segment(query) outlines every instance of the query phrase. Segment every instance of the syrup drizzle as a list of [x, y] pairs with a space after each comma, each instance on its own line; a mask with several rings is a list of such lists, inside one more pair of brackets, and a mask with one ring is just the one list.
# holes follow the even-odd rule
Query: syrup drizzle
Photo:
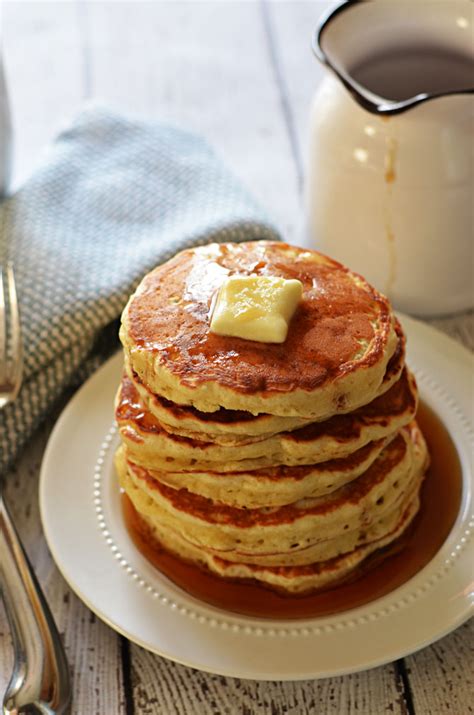
[[385, 595], [403, 584], [429, 563], [447, 538], [459, 511], [462, 488], [462, 473], [459, 457], [450, 435], [437, 415], [421, 402], [417, 416], [417, 420], [428, 444], [431, 461], [422, 489], [420, 510], [412, 525], [397, 542], [369, 557], [350, 580], [329, 589], [305, 596], [287, 596], [255, 583], [222, 579], [192, 564], [184, 562], [157, 545], [150, 543], [140, 518], [128, 497], [122, 494], [122, 504], [125, 523], [132, 540], [141, 553], [160, 571], [191, 595], [213, 605], [236, 613], [264, 618], [296, 619], [335, 614], [366, 604]]

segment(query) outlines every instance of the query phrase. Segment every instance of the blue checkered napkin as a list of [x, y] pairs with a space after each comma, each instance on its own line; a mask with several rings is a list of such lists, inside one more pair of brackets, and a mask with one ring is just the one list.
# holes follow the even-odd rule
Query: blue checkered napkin
[[59, 137], [52, 147], [45, 165], [19, 192], [0, 206], [0, 262], [14, 261], [21, 309], [25, 359], [24, 383], [18, 399], [0, 414], [0, 468], [3, 472], [11, 465], [19, 450], [65, 388], [83, 378], [97, 362], [92, 359], [94, 345], [106, 327], [119, 316], [128, 296], [145, 272], [183, 248], [212, 241], [234, 241], [277, 238], [275, 231], [265, 220], [260, 209], [201, 138], [161, 123], [132, 121], [93, 108], [84, 112], [73, 126]]

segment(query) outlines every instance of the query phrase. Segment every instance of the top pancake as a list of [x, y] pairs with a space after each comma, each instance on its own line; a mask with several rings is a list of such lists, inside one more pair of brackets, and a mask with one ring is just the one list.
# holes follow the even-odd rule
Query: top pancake
[[[213, 412], [221, 408], [321, 420], [341, 412], [347, 412], [371, 401], [378, 393], [389, 361], [398, 344], [394, 319], [389, 302], [363, 279], [334, 261], [316, 252], [291, 247], [286, 244], [260, 241], [240, 244], [213, 244], [184, 251], [146, 276], [124, 310], [120, 335], [131, 368], [152, 392], [178, 404], [192, 405], [202, 412]], [[271, 344], [212, 334], [209, 329], [213, 300], [226, 276], [237, 275], [268, 275], [299, 279], [303, 285], [303, 297], [290, 324], [287, 340], [282, 344]]]
[[[129, 392], [132, 387], [139, 396], [142, 404], [139, 409], [146, 408], [160, 423], [163, 428], [173, 434], [223, 444], [241, 444], [248, 441], [269, 437], [280, 432], [294, 430], [316, 421], [302, 417], [279, 416], [262, 413], [253, 416], [251, 412], [231, 410], [221, 408], [214, 412], [201, 412], [194, 407], [187, 405], [179, 405], [151, 392], [126, 363], [125, 368], [129, 381], [129, 389], [122, 383], [122, 391]], [[389, 361], [385, 375], [376, 396], [384, 395], [399, 379], [404, 368], [405, 348], [405, 340], [398, 322], [396, 328], [399, 339], [397, 348]], [[133, 400], [133, 395], [129, 393], [129, 399]], [[342, 408], [337, 414], [344, 414]]]

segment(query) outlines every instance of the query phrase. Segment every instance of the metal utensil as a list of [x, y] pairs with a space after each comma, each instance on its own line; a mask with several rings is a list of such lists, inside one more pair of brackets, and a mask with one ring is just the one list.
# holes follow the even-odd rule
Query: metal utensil
[[[15, 657], [13, 673], [5, 694], [3, 704], [3, 715], [18, 715], [22, 713], [48, 715], [65, 713], [70, 701], [70, 682], [68, 666], [60, 637], [48, 606], [17, 533], [3, 496], [0, 481], [0, 589], [11, 630]], [[8, 264], [6, 271], [6, 292], [3, 279], [4, 271], [0, 266], [0, 409], [14, 400], [20, 388], [22, 376], [22, 352], [18, 304], [12, 264]]]

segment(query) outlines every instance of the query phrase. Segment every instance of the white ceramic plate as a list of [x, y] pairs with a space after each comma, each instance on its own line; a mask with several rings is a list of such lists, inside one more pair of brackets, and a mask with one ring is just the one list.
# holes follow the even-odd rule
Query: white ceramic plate
[[150, 565], [132, 543], [124, 527], [112, 459], [117, 438], [113, 424], [113, 399], [121, 374], [121, 354], [112, 358], [81, 388], [64, 411], [53, 432], [45, 454], [41, 473], [40, 502], [44, 531], [52, 554], [65, 579], [85, 604], [114, 629], [136, 643], [163, 656], [206, 671], [245, 678], [275, 680], [291, 680], [332, 676], [374, 667], [420, 649], [454, 629], [469, 617], [472, 600], [472, 535], [474, 528], [472, 509], [472, 362], [470, 354], [455, 342], [423, 324], [404, 317], [403, 322], [408, 338], [408, 360], [417, 377], [423, 400], [441, 416], [457, 446], [463, 469], [462, 507], [450, 535], [434, 559], [411, 580], [388, 595], [362, 607], [335, 616], [297, 621], [270, 621], [236, 615], [211, 607], [186, 594]]

